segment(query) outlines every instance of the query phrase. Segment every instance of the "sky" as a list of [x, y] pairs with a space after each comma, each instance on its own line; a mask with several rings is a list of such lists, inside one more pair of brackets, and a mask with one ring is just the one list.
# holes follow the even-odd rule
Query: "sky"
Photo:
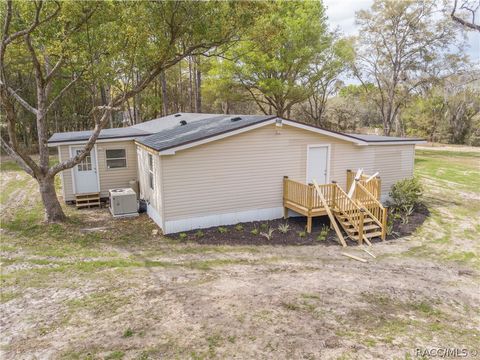
[[[358, 33], [358, 29], [355, 23], [355, 12], [362, 9], [368, 9], [374, 0], [323, 0], [324, 5], [327, 7], [327, 14], [331, 27], [334, 28], [339, 27], [343, 34], [347, 36], [355, 35]], [[480, 32], [467, 31], [468, 38], [468, 42], [470, 46], [467, 52], [472, 60], [476, 62], [480, 62]]]

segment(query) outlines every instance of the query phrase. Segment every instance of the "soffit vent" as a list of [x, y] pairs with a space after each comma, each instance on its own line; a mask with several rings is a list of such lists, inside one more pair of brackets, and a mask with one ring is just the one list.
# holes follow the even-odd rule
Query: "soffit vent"
[[233, 122], [235, 122], [241, 120], [243, 119], [240, 117], [232, 117], [231, 120]]
[[175, 117], [180, 117], [181, 115], [182, 114], [178, 113], [173, 116]]

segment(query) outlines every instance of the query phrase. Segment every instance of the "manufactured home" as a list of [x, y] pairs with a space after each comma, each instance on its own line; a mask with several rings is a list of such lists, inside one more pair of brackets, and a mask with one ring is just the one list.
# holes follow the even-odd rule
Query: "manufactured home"
[[[315, 179], [320, 185], [334, 184], [347, 192], [347, 171], [363, 168], [365, 173], [374, 174], [378, 172], [378, 200], [384, 200], [395, 181], [413, 176], [415, 145], [424, 141], [418, 139], [341, 133], [294, 121], [266, 115], [226, 115], [179, 113], [128, 127], [102, 130], [94, 148], [81, 164], [61, 173], [63, 199], [68, 202], [74, 202], [84, 194], [97, 194], [100, 198], [108, 197], [110, 189], [134, 187], [140, 199], [146, 200], [148, 214], [166, 234], [194, 229], [252, 221], [281, 218], [287, 209], [291, 215], [302, 211], [286, 205], [286, 180], [307, 185]], [[58, 148], [59, 159], [63, 160], [73, 156], [79, 151], [91, 135], [90, 131], [55, 133], [49, 140], [49, 145]]]

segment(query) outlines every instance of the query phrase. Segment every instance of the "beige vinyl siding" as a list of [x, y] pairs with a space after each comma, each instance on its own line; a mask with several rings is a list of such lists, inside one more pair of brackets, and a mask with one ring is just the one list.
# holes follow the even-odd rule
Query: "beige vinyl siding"
[[[412, 150], [404, 153], [403, 149], [413, 149], [413, 145], [400, 146], [386, 156], [377, 155], [391, 146], [360, 146], [338, 139], [285, 125], [278, 135], [275, 125], [269, 125], [264, 127], [185, 150], [179, 151], [174, 155], [162, 156], [164, 208], [164, 221], [177, 220], [210, 215], [282, 206], [282, 179], [284, 175], [302, 182], [306, 182], [307, 145], [330, 144], [330, 172], [329, 181], [335, 180], [344, 188], [346, 181], [346, 170], [363, 167], [367, 174], [378, 170], [384, 180], [384, 189], [396, 179], [411, 175], [412, 159], [408, 160]], [[403, 157], [402, 166], [397, 168], [390, 167], [389, 163], [398, 164]]]
[[[153, 206], [161, 217], [162, 212], [162, 192], [161, 173], [162, 175], [161, 166], [161, 160], [160, 156], [137, 145], [138, 167], [138, 175], [140, 191], [140, 198], [146, 200], [152, 206]], [[149, 183], [149, 173], [148, 154], [152, 154], [153, 159], [154, 181], [154, 189], [152, 190]]]
[[[72, 172], [70, 168], [66, 170], [62, 171], [62, 192], [64, 196], [64, 201], [70, 201], [74, 200], [74, 194], [72, 176]], [[69, 145], [62, 145], [58, 147], [59, 157], [62, 161], [66, 160], [70, 158]]]
[[[108, 189], [129, 187], [129, 181], [133, 180], [137, 180], [137, 160], [136, 147], [132, 139], [127, 141], [118, 141], [113, 142], [97, 143], [97, 158], [100, 187], [100, 193], [101, 197], [108, 197]], [[126, 149], [126, 162], [127, 166], [123, 168], [108, 169], [106, 161], [106, 149]], [[63, 172], [63, 184], [65, 196], [65, 201], [69, 201], [74, 200], [74, 190], [72, 178], [72, 170], [68, 169]], [[71, 158], [69, 145], [60, 145], [59, 150], [60, 156], [62, 160]]]

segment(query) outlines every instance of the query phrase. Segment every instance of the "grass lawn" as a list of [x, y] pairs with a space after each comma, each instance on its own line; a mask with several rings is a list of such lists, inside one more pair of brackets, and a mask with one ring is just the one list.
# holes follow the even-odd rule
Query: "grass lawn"
[[346, 252], [369, 259], [367, 264], [344, 258], [340, 247], [320, 244], [313, 246], [208, 246], [154, 235], [155, 224], [144, 215], [134, 219], [113, 220], [106, 209], [78, 210], [65, 206], [70, 221], [60, 225], [45, 225], [35, 183], [10, 162], [3, 162], [1, 169], [1, 296], [0, 301], [2, 333], [0, 355], [2, 359], [136, 359], [183, 358], [196, 359], [253, 358], [306, 359], [413, 358], [415, 348], [436, 347], [454, 347], [480, 350], [480, 182], [480, 151], [460, 151], [421, 149], [416, 152], [416, 172], [426, 189], [425, 201], [431, 213], [430, 218], [411, 236], [374, 245], [370, 250], [378, 256], [374, 259], [357, 247], [349, 247]]

